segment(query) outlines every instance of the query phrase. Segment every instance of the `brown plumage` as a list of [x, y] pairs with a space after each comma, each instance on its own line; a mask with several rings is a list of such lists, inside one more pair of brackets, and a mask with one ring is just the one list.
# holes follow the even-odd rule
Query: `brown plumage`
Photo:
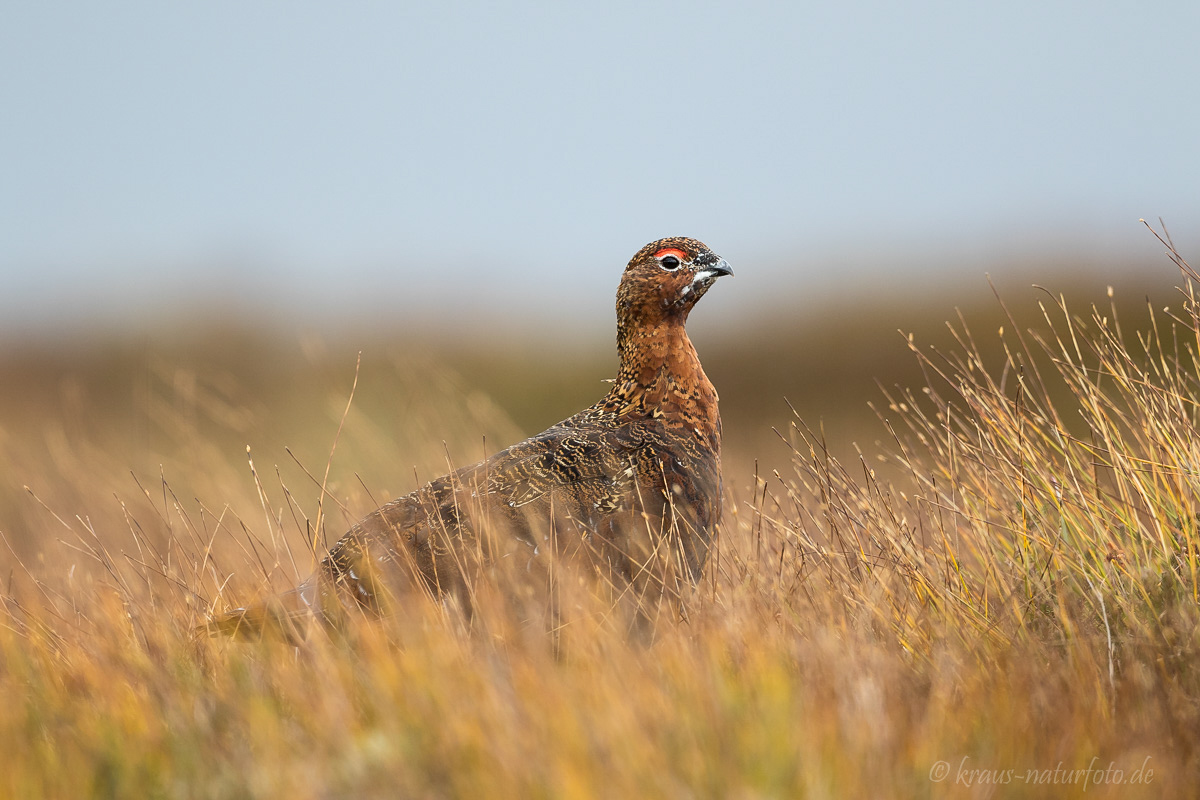
[[293, 592], [219, 617], [205, 627], [212, 633], [258, 633], [271, 628], [289, 631], [297, 618], [315, 617], [334, 625], [353, 608], [381, 613], [413, 586], [466, 600], [468, 563], [483, 563], [524, 552], [531, 559], [550, 541], [557, 552], [584, 552], [633, 585], [647, 585], [650, 560], [665, 553], [686, 579], [697, 580], [722, 509], [719, 400], [684, 329], [689, 312], [719, 276], [733, 274], [728, 264], [695, 239], [678, 237], [659, 240], [640, 249], [626, 267], [617, 294], [617, 342], [621, 368], [608, 394], [593, 406], [479, 463], [447, 475], [377, 509], [353, 526], [333, 547], [310, 579]]

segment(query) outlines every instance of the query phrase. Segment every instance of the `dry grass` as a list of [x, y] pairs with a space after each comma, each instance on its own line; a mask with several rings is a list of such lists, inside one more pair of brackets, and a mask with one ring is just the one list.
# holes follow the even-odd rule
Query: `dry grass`
[[[788, 471], [732, 469], [725, 525], [700, 585], [684, 603], [657, 607], [652, 638], [630, 636], [603, 583], [575, 573], [557, 576], [557, 601], [567, 612], [557, 636], [499, 576], [481, 576], [475, 618], [421, 596], [392, 619], [356, 621], [344, 637], [315, 636], [301, 648], [192, 638], [191, 629], [210, 609], [290, 584], [310, 569], [322, 535], [410, 486], [395, 484], [393, 452], [416, 453], [420, 476], [431, 477], [452, 453], [482, 453], [477, 431], [498, 442], [516, 436], [495, 408], [433, 364], [397, 364], [394, 373], [425, 375], [423, 386], [399, 381], [382, 393], [401, 413], [355, 399], [341, 428], [350, 376], [315, 376], [296, 365], [264, 365], [262, 369], [311, 377], [294, 391], [325, 397], [324, 425], [274, 420], [320, 431], [293, 449], [296, 460], [266, 467], [258, 452], [285, 453], [260, 422], [272, 409], [239, 403], [227, 383], [147, 367], [145, 413], [154, 430], [133, 433], [163, 467], [128, 479], [128, 427], [92, 424], [93, 402], [81, 401], [37, 450], [11, 430], [0, 441], [6, 479], [54, 489], [53, 498], [6, 506], [0, 528], [38, 531], [10, 544], [0, 643], [0, 794], [16, 797], [763, 797], [1187, 797], [1200, 779], [1197, 492], [1200, 327], [1193, 292], [1197, 277], [1182, 260], [1182, 311], [1153, 313], [1145, 329], [1122, 331], [1114, 307], [1076, 316], [1059, 297], [1046, 294], [1038, 333], [1008, 323], [986, 357], [962, 320], [956, 348], [946, 354], [911, 344], [928, 378], [916, 392], [893, 391], [880, 406], [887, 470], [870, 457], [837, 459], [798, 416], [785, 435], [793, 457]], [[258, 463], [252, 478], [224, 453], [248, 440]], [[104, 509], [77, 505], [61, 486], [115, 497]], [[342, 430], [327, 480], [328, 440]]]

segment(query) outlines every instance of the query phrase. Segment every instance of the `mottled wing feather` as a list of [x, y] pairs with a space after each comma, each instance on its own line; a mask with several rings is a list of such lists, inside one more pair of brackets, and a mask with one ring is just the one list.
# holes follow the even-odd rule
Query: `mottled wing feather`
[[392, 562], [410, 562], [442, 592], [461, 578], [454, 570], [452, 546], [473, 539], [483, 527], [503, 528], [504, 533], [535, 548], [554, 522], [571, 522], [584, 533], [606, 525], [613, 516], [628, 512], [637, 492], [638, 463], [645, 460], [644, 436], [637, 425], [581, 425], [574, 417], [481, 462], [460, 470], [377, 509], [353, 527], [332, 549], [322, 564], [329, 581], [359, 604], [375, 609], [380, 584], [397, 582], [378, 580], [379, 569], [396, 572]]
[[558, 425], [501, 453], [474, 469], [486, 469], [488, 493], [497, 501], [513, 507], [523, 507], [551, 493], [572, 487], [578, 488], [586, 499], [595, 494], [594, 501], [599, 507], [615, 509], [612, 498], [628, 491], [632, 468], [640, 440], [628, 426], [591, 430]]

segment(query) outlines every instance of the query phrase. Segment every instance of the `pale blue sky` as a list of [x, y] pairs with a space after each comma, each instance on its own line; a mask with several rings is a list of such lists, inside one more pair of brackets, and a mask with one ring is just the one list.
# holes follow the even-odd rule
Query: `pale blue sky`
[[295, 3], [6, 3], [0, 14], [0, 280], [0, 314], [12, 325], [94, 313], [134, 319], [206, 297], [214, 310], [263, 305], [287, 319], [334, 316], [353, 304], [405, 313], [482, 306], [496, 313], [606, 316], [623, 262], [646, 240], [681, 233], [704, 239], [736, 265], [739, 296], [820, 300], [849, 279], [881, 272], [894, 282], [926, 262], [948, 261], [973, 275], [1006, 256], [1155, 252], [1136, 219], [1163, 215], [1184, 247], [1200, 243], [1200, 9], [1195, 2], [959, 3]]

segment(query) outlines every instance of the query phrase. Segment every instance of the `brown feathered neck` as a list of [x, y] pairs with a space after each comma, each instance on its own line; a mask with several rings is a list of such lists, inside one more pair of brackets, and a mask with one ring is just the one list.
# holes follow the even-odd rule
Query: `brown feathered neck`
[[720, 429], [717, 392], [702, 369], [698, 355], [684, 328], [690, 305], [665, 308], [661, 305], [623, 305], [618, 301], [617, 339], [620, 371], [604, 403], [624, 419], [650, 418], [663, 420], [668, 427], [679, 428], [706, 441], [714, 448], [719, 447]]

